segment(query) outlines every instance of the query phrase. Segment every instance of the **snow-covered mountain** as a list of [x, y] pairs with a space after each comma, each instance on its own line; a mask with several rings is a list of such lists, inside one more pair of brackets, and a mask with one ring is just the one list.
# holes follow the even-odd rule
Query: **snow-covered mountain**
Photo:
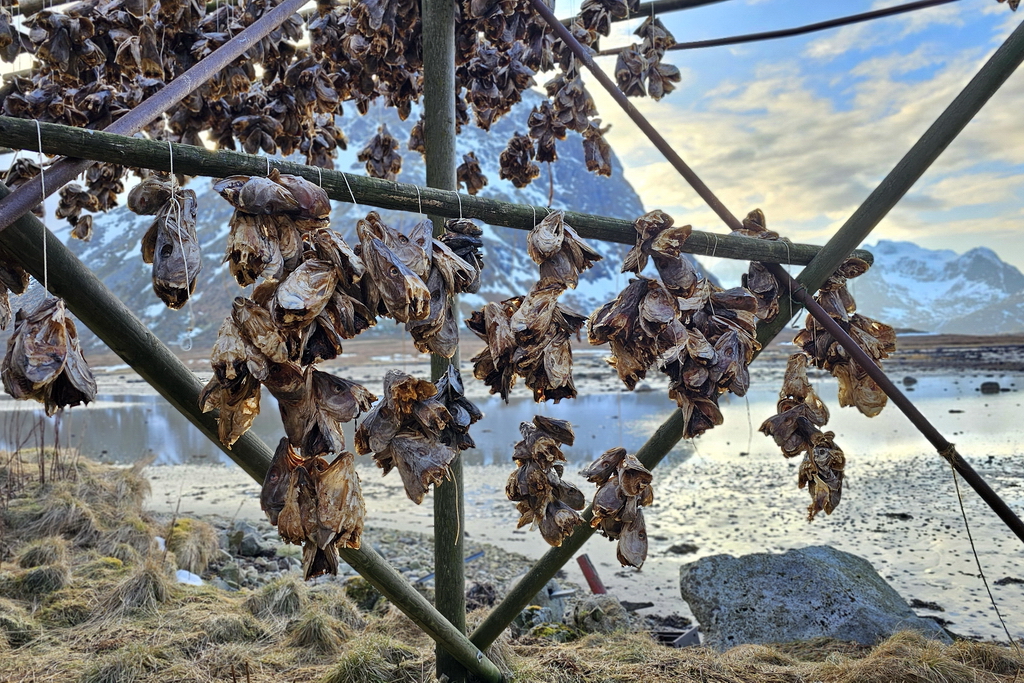
[[[514, 132], [526, 132], [526, 120], [532, 107], [541, 101], [541, 95], [527, 90], [523, 101], [486, 133], [472, 125], [464, 127], [458, 139], [459, 160], [464, 152], [474, 151], [489, 182], [479, 196], [542, 206], [547, 205], [550, 190], [553, 207], [631, 219], [645, 211], [639, 197], [622, 175], [621, 163], [613, 157], [613, 176], [605, 179], [586, 171], [580, 135], [573, 133], [558, 145], [559, 161], [550, 166], [543, 164], [541, 176], [525, 189], [517, 189], [508, 181], [499, 179], [499, 155]], [[123, 206], [105, 215], [96, 215], [91, 243], [65, 239], [69, 246], [165, 343], [183, 343], [190, 315], [189, 307], [176, 312], [166, 308], [151, 290], [151, 266], [142, 263], [139, 242], [153, 218], [134, 215]], [[213, 191], [211, 180], [197, 177], [187, 185], [198, 194], [198, 230], [203, 253], [203, 268], [198, 281], [191, 314], [195, 319], [194, 342], [199, 349], [211, 345], [234, 297], [244, 294], [221, 262], [225, 249], [231, 207]], [[485, 302], [525, 293], [537, 278], [537, 267], [527, 256], [524, 230], [485, 226], [485, 283], [479, 295], [459, 298], [464, 314]], [[410, 132], [419, 114], [415, 109], [407, 121], [399, 121], [394, 111], [374, 108], [365, 117], [340, 116], [337, 121], [349, 137], [349, 147], [336, 162], [337, 169], [366, 173], [355, 157], [384, 122], [400, 144], [404, 163], [398, 181], [423, 184], [425, 167], [420, 155], [405, 148]], [[564, 295], [567, 302], [586, 312], [614, 296], [628, 281], [618, 270], [627, 246], [593, 242], [593, 246], [606, 258], [582, 276], [579, 288]], [[331, 225], [351, 243], [355, 241], [355, 222], [371, 208], [336, 202]], [[412, 214], [382, 211], [383, 220], [400, 229], [407, 229], [421, 218]], [[67, 228], [51, 217], [47, 225], [66, 238]], [[387, 322], [372, 332], [379, 333], [392, 329]]]
[[950, 250], [930, 250], [911, 243], [884, 240], [866, 248], [876, 256], [874, 266], [864, 275], [851, 282], [851, 289], [862, 312], [896, 327], [956, 334], [994, 334], [1024, 331], [1024, 273], [1003, 261], [991, 249], [980, 247], [959, 255]]

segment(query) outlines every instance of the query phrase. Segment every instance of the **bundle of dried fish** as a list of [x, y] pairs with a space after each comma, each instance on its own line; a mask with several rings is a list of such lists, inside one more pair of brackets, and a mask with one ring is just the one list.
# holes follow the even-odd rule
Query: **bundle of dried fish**
[[455, 364], [451, 364], [442, 376], [436, 381], [437, 393], [436, 397], [447, 409], [452, 419], [441, 432], [440, 439], [442, 443], [459, 451], [475, 448], [475, 442], [469, 434], [469, 427], [483, 417], [483, 413], [471, 402], [465, 397], [462, 378]]
[[568, 129], [583, 133], [587, 128], [591, 117], [597, 114], [596, 106], [592, 97], [585, 87], [577, 71], [573, 69], [568, 72], [564, 72], [545, 84], [546, 91], [552, 103], [553, 111], [560, 125]]
[[[765, 322], [769, 322], [777, 317], [780, 311], [780, 298], [781, 287], [777, 280], [767, 270], [761, 263], [752, 261], [742, 284], [758, 299], [757, 317]], [[767, 229], [764, 213], [759, 209], [755, 209], [748, 214], [743, 221], [741, 229], [732, 231], [732, 235], [775, 241], [789, 241], [780, 237], [778, 233]]]
[[358, 161], [364, 162], [368, 174], [372, 177], [394, 181], [401, 170], [402, 162], [401, 156], [398, 152], [399, 144], [390, 134], [386, 125], [382, 123], [377, 133], [358, 155]]
[[517, 132], [509, 141], [506, 147], [501, 153], [499, 158], [500, 168], [499, 178], [511, 180], [515, 187], [522, 188], [529, 184], [532, 180], [540, 175], [540, 168], [533, 162], [534, 154], [534, 147], [530, 138]]
[[398, 470], [408, 497], [419, 505], [431, 484], [437, 485], [450, 476], [449, 465], [457, 454], [456, 449], [442, 441], [442, 436], [455, 420], [442, 400], [435, 385], [396, 370], [389, 370], [384, 379], [384, 397], [370, 411], [356, 430], [355, 443], [357, 454], [373, 453], [374, 460], [386, 476], [393, 468]]
[[173, 181], [156, 175], [151, 175], [145, 179], [129, 193], [128, 208], [139, 214], [156, 216], [143, 238], [141, 244], [143, 262], [153, 265], [152, 277], [154, 292], [169, 308], [176, 309], [183, 307], [195, 289], [198, 275], [202, 268], [201, 252], [195, 228], [198, 207], [194, 191], [175, 189]]
[[527, 386], [533, 391], [535, 401], [552, 400], [557, 403], [564, 398], [575, 398], [576, 391], [572, 376], [572, 358], [570, 338], [578, 333], [587, 317], [557, 302], [558, 297], [565, 289], [565, 284], [550, 278], [545, 278], [534, 285], [527, 297], [516, 297], [500, 302], [492, 302], [466, 320], [467, 327], [488, 344], [472, 359], [475, 377], [485, 382], [493, 393], [498, 393], [506, 401], [517, 376], [523, 377]]
[[763, 433], [774, 438], [787, 458], [805, 453], [799, 471], [798, 486], [808, 488], [812, 501], [808, 508], [808, 519], [813, 520], [816, 514], [823, 510], [829, 515], [838, 505], [841, 498], [845, 457], [842, 450], [834, 443], [834, 433], [830, 431], [822, 433], [819, 428], [825, 425], [829, 418], [828, 410], [809, 384], [806, 372], [807, 356], [802, 352], [791, 356], [788, 363], [776, 415], [765, 421], [760, 428]]
[[[27, 158], [20, 157], [14, 160], [4, 176], [4, 182], [11, 190], [35, 179], [39, 175], [41, 167], [35, 162]], [[32, 213], [41, 219], [44, 215], [42, 203], [32, 209]]]
[[615, 72], [616, 79], [618, 86], [627, 97], [643, 97], [647, 94], [644, 82], [648, 67], [648, 63], [637, 45], [632, 45], [621, 50], [617, 57]]
[[585, 161], [588, 171], [604, 176], [612, 176], [611, 160], [612, 156], [611, 149], [604, 135], [610, 128], [610, 124], [602, 128], [600, 119], [592, 119], [583, 131], [583, 145]]
[[76, 327], [67, 312], [63, 300], [47, 297], [31, 312], [24, 309], [17, 312], [13, 331], [8, 340], [7, 352], [0, 366], [0, 375], [5, 389], [13, 398], [21, 400], [32, 399], [44, 404], [46, 415], [52, 415], [65, 407], [88, 403], [95, 399], [97, 388], [94, 378], [81, 350]]
[[517, 467], [510, 477], [506, 486], [506, 494], [509, 500], [517, 503], [516, 508], [521, 515], [516, 528], [531, 524], [538, 527], [542, 536], [551, 546], [558, 547], [583, 520], [577, 512], [585, 507], [584, 495], [572, 484], [563, 480], [565, 457], [560, 448], [562, 444], [572, 446], [575, 438], [570, 422], [536, 415], [532, 422], [521, 422], [520, 431], [523, 438], [514, 446], [513, 459]]
[[536, 159], [537, 163], [557, 161], [556, 140], [565, 140], [567, 128], [558, 118], [550, 101], [546, 100], [538, 107], [534, 107], [528, 119], [529, 134], [536, 144]]
[[[841, 406], [853, 406], [869, 418], [877, 415], [887, 403], [887, 396], [840, 344], [808, 314], [804, 327], [793, 341], [808, 355], [814, 365], [832, 373], [839, 382], [839, 401]], [[856, 303], [846, 287], [847, 279], [864, 274], [869, 264], [852, 256], [829, 278], [814, 298], [834, 320], [839, 321], [867, 354], [877, 363], [895, 351], [896, 338], [893, 327], [856, 313]]]
[[683, 257], [682, 248], [691, 231], [690, 226], [674, 227], [671, 217], [660, 211], [653, 211], [636, 220], [637, 241], [624, 260], [622, 271], [640, 273], [652, 258], [661, 277], [660, 281], [641, 277], [631, 281], [618, 297], [595, 311], [590, 320], [590, 339], [593, 344], [611, 343], [612, 356], [609, 360], [627, 387], [632, 389], [657, 358], [661, 369], [670, 377], [670, 394], [684, 414], [684, 437], [691, 438], [722, 422], [717, 398], [724, 390], [743, 396], [749, 386], [748, 365], [759, 345], [755, 340], [757, 299], [744, 288], [722, 290], [698, 275], [693, 265]]
[[598, 486], [592, 505], [593, 515], [591, 526], [610, 539], [618, 540], [617, 558], [623, 566], [641, 567], [646, 559], [648, 547], [645, 522], [641, 508], [653, 504], [652, 474], [639, 461], [635, 455], [628, 454], [624, 448], [616, 447], [605, 452], [580, 474]]
[[73, 229], [72, 236], [87, 242], [91, 235], [92, 218], [90, 215], [82, 216], [82, 210], [93, 212], [100, 210], [98, 198], [92, 193], [76, 183], [72, 183], [59, 190], [59, 201], [56, 214], [56, 218], [66, 218]]
[[306, 580], [325, 574], [337, 575], [338, 560], [337, 547], [359, 549], [366, 508], [361, 493], [359, 478], [354, 467], [354, 455], [343, 451], [330, 463], [321, 457], [303, 459], [299, 457], [284, 437], [279, 444], [262, 487], [260, 503], [271, 524], [277, 526], [284, 542], [303, 545], [303, 567]]
[[213, 186], [235, 209], [229, 222], [230, 230], [225, 261], [239, 285], [246, 286], [253, 284], [260, 278], [282, 279], [300, 264], [302, 255], [302, 233], [325, 226], [330, 212], [330, 203], [325, 190], [300, 177], [281, 173], [274, 168], [268, 177], [248, 176], [231, 176], [217, 181]]
[[431, 314], [431, 294], [422, 277], [429, 274], [430, 264], [427, 248], [430, 237], [429, 223], [411, 239], [384, 224], [375, 212], [371, 212], [357, 223], [357, 233], [360, 238], [359, 252], [368, 276], [362, 280], [366, 289], [366, 301], [370, 311], [389, 316], [400, 322], [423, 320]]
[[616, 370], [620, 379], [629, 390], [633, 390], [665, 349], [670, 348], [677, 334], [679, 311], [677, 302], [660, 281], [641, 276], [630, 280], [625, 289], [612, 301], [595, 310], [588, 320], [588, 335], [590, 345], [610, 344], [611, 355], [609, 362]]
[[467, 154], [463, 155], [463, 162], [456, 168], [457, 181], [460, 185], [464, 185], [468, 194], [475, 195], [488, 183], [486, 176], [482, 173], [479, 162], [474, 152], [471, 151]]
[[577, 285], [580, 273], [592, 267], [602, 256], [582, 240], [573, 228], [564, 222], [564, 211], [557, 210], [549, 212], [542, 221], [528, 233], [527, 240], [528, 253], [532, 260], [539, 265], [541, 278], [553, 278], [574, 289]]
[[430, 271], [426, 284], [430, 294], [428, 315], [421, 320], [410, 320], [405, 327], [412, 334], [416, 347], [423, 352], [431, 352], [450, 359], [458, 348], [458, 325], [454, 314], [453, 296], [459, 293], [467, 292], [474, 283], [479, 284], [479, 272], [474, 266], [460, 258], [443, 241], [433, 240]]
[[445, 222], [446, 232], [440, 239], [453, 252], [476, 270], [476, 276], [474, 280], [466, 285], [464, 291], [468, 293], [478, 293], [481, 283], [480, 274], [484, 266], [483, 257], [479, 250], [483, 247], [482, 230], [469, 219], [452, 219]]

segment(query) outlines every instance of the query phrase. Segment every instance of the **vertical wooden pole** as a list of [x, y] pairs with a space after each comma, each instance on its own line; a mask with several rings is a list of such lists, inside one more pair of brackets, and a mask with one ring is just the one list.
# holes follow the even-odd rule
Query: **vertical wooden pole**
[[[426, 153], [426, 186], [444, 190], [456, 190], [455, 76], [455, 0], [422, 0], [424, 123], [424, 138]], [[463, 528], [464, 520], [462, 457], [457, 455], [451, 466], [452, 478], [434, 489], [435, 589], [437, 609], [450, 623], [464, 633], [466, 629]], [[441, 647], [436, 647], [436, 672], [439, 679], [444, 675], [450, 683], [466, 681], [466, 670]], [[457, 352], [452, 360], [435, 355], [431, 359], [431, 378], [436, 380], [446, 371], [450, 363], [458, 365], [459, 356]], [[442, 235], [444, 218], [432, 215], [434, 237]]]

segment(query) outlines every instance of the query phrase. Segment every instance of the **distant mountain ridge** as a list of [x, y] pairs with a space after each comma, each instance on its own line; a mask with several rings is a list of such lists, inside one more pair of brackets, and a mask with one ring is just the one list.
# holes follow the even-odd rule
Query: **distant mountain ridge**
[[[143, 263], [140, 254], [141, 240], [153, 217], [137, 216], [123, 207], [95, 217], [93, 241], [85, 243], [70, 239], [66, 223], [49, 218], [48, 225], [160, 339], [173, 346], [185, 342], [190, 314], [195, 317], [193, 341], [197, 348], [210, 347], [234, 297], [249, 293], [236, 285], [222, 260], [225, 250], [231, 206], [213, 191], [211, 179], [195, 178], [186, 186], [198, 195], [198, 230], [204, 261], [191, 306], [176, 312], [166, 308], [151, 290], [151, 266]], [[644, 212], [642, 201], [623, 176], [620, 161], [613, 155], [613, 175], [606, 179], [586, 171], [580, 135], [573, 133], [558, 143], [559, 162], [541, 165], [541, 176], [526, 188], [517, 189], [508, 181], [499, 179], [499, 155], [515, 132], [527, 132], [526, 120], [532, 107], [543, 99], [539, 94], [527, 90], [523, 101], [485, 133], [473, 125], [465, 126], [458, 138], [458, 158], [473, 150], [489, 182], [479, 196], [545, 207], [550, 193], [553, 207], [634, 220]], [[537, 279], [537, 266], [528, 258], [524, 230], [484, 226], [484, 284], [478, 295], [461, 295], [459, 304], [464, 314], [490, 300], [498, 300], [526, 292]], [[415, 109], [407, 121], [400, 121], [393, 110], [380, 110], [361, 117], [338, 117], [338, 122], [350, 140], [348, 150], [340, 154], [335, 168], [362, 174], [366, 171], [356, 158], [383, 122], [399, 143], [404, 163], [398, 181], [423, 185], [425, 169], [420, 155], [407, 149], [408, 136], [419, 114]], [[628, 246], [594, 241], [590, 243], [606, 258], [582, 276], [578, 289], [563, 294], [563, 300], [587, 313], [614, 296], [625, 286], [629, 278], [618, 271]], [[373, 208], [335, 202], [331, 225], [351, 243], [355, 243], [355, 222]], [[410, 227], [421, 218], [407, 213], [380, 211], [384, 221], [402, 230]], [[98, 343], [86, 330], [83, 336], [87, 348], [95, 348]], [[372, 332], [380, 333], [394, 328], [386, 321]]]
[[896, 327], [952, 334], [1000, 334], [1024, 331], [1024, 273], [1004, 261], [991, 249], [979, 247], [959, 255], [950, 250], [930, 250], [910, 242], [883, 240], [866, 248], [875, 255], [875, 263], [867, 273], [851, 282], [851, 289], [862, 312]]

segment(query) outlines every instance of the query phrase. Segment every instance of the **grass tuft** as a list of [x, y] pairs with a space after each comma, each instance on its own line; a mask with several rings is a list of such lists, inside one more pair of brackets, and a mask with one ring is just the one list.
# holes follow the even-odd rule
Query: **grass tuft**
[[103, 603], [100, 612], [115, 615], [123, 615], [135, 611], [154, 611], [159, 604], [166, 601], [174, 586], [163, 564], [151, 558], [136, 569], [128, 576], [115, 586]]
[[41, 633], [40, 629], [26, 613], [14, 603], [8, 600], [0, 599], [0, 633], [10, 648], [16, 648], [24, 646], [37, 638]]
[[19, 590], [22, 595], [29, 598], [44, 595], [58, 591], [66, 587], [70, 580], [70, 571], [66, 565], [53, 564], [34, 567], [25, 571], [19, 578], [18, 583]]
[[144, 556], [134, 547], [127, 543], [117, 543], [110, 549], [109, 556], [121, 561], [123, 565], [135, 565], [140, 563]]
[[342, 642], [348, 638], [345, 628], [338, 620], [318, 609], [305, 610], [307, 611], [289, 627], [289, 632], [286, 644], [291, 647], [300, 648], [319, 655], [335, 654], [340, 649]]
[[17, 562], [19, 566], [26, 569], [49, 564], [66, 564], [68, 560], [68, 542], [61, 536], [50, 536], [32, 541], [24, 546], [19, 553]]
[[217, 643], [254, 642], [266, 636], [268, 631], [258, 621], [248, 614], [234, 614], [233, 613], [213, 615], [202, 624], [207, 642]]
[[323, 610], [346, 626], [354, 630], [360, 631], [365, 629], [367, 625], [363, 615], [354, 602], [337, 583], [324, 583], [314, 587], [310, 592], [310, 597], [314, 604], [321, 606]]
[[79, 679], [80, 683], [133, 683], [139, 680], [151, 672], [158, 670], [163, 664], [164, 656], [160, 651], [144, 644], [133, 644], [110, 653], [91, 663], [82, 673]]
[[249, 596], [245, 601], [244, 606], [250, 613], [260, 618], [273, 618], [292, 617], [305, 608], [309, 601], [307, 588], [302, 581], [294, 577], [286, 576], [275, 580], [267, 584]]
[[219, 547], [215, 530], [209, 524], [190, 518], [183, 518], [177, 520], [167, 535], [167, 548], [176, 555], [178, 569], [183, 569], [198, 575], [204, 572], [215, 555]]
[[419, 666], [410, 666], [417, 657], [416, 651], [386, 636], [377, 634], [368, 634], [350, 642], [336, 664], [320, 679], [320, 683], [395, 683], [418, 680]]
[[87, 547], [95, 543], [101, 532], [99, 523], [94, 512], [87, 503], [77, 498], [68, 490], [56, 490], [45, 498], [39, 516], [26, 527], [25, 536], [36, 538], [50, 536], [62, 536], [72, 541], [75, 545]]

